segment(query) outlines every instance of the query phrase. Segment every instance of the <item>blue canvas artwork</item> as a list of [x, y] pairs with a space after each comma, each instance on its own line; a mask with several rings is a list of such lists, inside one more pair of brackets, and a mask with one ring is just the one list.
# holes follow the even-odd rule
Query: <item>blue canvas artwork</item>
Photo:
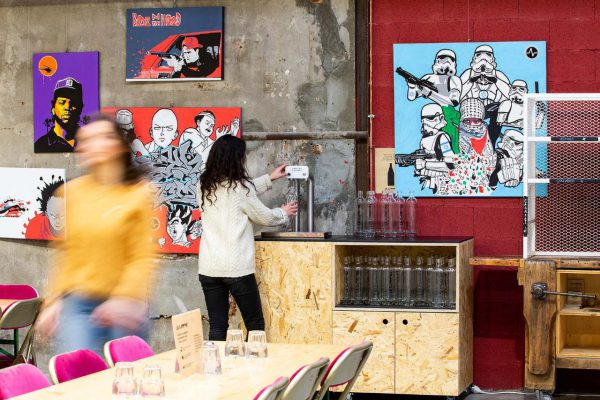
[[520, 197], [522, 192], [524, 138], [523, 133], [523, 102], [527, 92], [546, 92], [546, 42], [511, 42], [395, 44], [393, 49], [394, 61], [395, 150], [396, 172], [396, 191], [404, 196], [411, 192], [420, 197], [450, 196], [475, 196]]

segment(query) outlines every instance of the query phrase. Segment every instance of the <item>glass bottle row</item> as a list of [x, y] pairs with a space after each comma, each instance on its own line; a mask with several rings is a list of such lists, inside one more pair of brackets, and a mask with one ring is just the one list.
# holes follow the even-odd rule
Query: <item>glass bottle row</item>
[[379, 237], [390, 238], [416, 235], [417, 231], [416, 213], [417, 201], [411, 192], [407, 200], [391, 191], [387, 190], [378, 197], [374, 191], [368, 191], [365, 197], [363, 197], [363, 192], [359, 190], [357, 199], [355, 212], [354, 231], [355, 236], [368, 238]]
[[398, 257], [381, 256], [377, 257], [367, 256], [348, 256], [343, 258], [343, 295], [340, 303], [344, 305], [371, 306], [383, 306], [407, 308], [455, 309], [456, 305], [456, 259], [439, 256], [418, 256], [413, 260], [410, 256]]

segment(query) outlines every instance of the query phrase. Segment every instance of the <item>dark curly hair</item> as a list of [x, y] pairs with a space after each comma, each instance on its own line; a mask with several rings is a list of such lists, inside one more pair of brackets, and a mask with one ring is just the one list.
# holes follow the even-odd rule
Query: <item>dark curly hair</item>
[[49, 182], [44, 181], [43, 177], [40, 177], [40, 181], [42, 181], [43, 185], [42, 187], [38, 187], [38, 190], [40, 190], [40, 195], [37, 199], [40, 203], [40, 212], [45, 213], [47, 209], [47, 204], [50, 198], [54, 196], [59, 197], [63, 197], [62, 192], [58, 191], [57, 193], [57, 189], [64, 184], [63, 177], [58, 176], [55, 181], [55, 177], [53, 174]]
[[245, 160], [246, 144], [243, 140], [231, 135], [224, 135], [215, 141], [210, 150], [204, 171], [201, 175], [200, 179], [201, 201], [201, 209], [202, 211], [206, 200], [212, 205], [217, 199], [215, 192], [219, 185], [223, 184], [228, 188], [237, 188], [238, 184], [244, 187], [250, 192], [249, 185], [254, 186], [245, 168]]
[[131, 151], [129, 151], [130, 145], [126, 135], [119, 126], [114, 118], [106, 114], [98, 113], [92, 117], [90, 123], [102, 121], [110, 122], [115, 138], [119, 140], [124, 149], [127, 149], [128, 151], [123, 152], [122, 160], [124, 171], [123, 184], [135, 184], [141, 181], [146, 175], [148, 171], [138, 163], [134, 162], [133, 156]]

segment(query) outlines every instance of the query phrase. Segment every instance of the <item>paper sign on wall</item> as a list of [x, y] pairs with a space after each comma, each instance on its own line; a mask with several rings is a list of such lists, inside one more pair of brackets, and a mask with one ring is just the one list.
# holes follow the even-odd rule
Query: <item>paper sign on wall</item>
[[177, 359], [180, 374], [184, 377], [191, 375], [198, 371], [198, 365], [200, 353], [203, 343], [203, 335], [202, 316], [199, 308], [195, 310], [172, 316], [172, 325], [174, 336]]
[[394, 160], [395, 148], [375, 148], [375, 189], [376, 193], [382, 193], [386, 189], [395, 190], [395, 177]]

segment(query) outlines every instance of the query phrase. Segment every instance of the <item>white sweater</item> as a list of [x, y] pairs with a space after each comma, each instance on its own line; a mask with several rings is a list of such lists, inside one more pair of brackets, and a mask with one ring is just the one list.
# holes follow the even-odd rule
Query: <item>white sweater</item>
[[[200, 245], [199, 256], [199, 274], [214, 277], [239, 277], [255, 273], [255, 251], [253, 223], [268, 226], [275, 226], [287, 223], [288, 218], [281, 208], [268, 209], [256, 196], [271, 188], [272, 182], [267, 174], [253, 180], [256, 190], [250, 184], [248, 189], [238, 184], [235, 189], [220, 186], [211, 198], [214, 202], [205, 201], [201, 214], [203, 229]], [[198, 189], [198, 198], [201, 205], [201, 193]]]

